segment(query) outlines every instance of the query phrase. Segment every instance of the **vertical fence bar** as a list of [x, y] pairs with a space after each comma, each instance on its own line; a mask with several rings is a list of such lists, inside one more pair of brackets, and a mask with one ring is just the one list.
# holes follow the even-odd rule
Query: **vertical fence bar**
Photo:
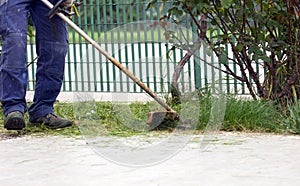
[[[126, 11], [128, 6], [131, 6], [127, 4], [126, 0], [122, 0], [122, 5], [123, 3], [122, 9], [123, 23], [124, 27], [123, 28], [124, 41], [125, 49], [124, 47], [125, 53], [125, 66], [128, 70], [129, 68], [129, 57], [128, 52], [129, 54], [128, 48], [128, 44], [127, 31], [128, 33], [127, 26], [127, 14], [126, 16], [127, 12]], [[127, 85], [126, 87], [126, 91], [129, 92], [130, 90], [130, 80], [128, 76], [127, 75], [125, 84]]]
[[[109, 11], [110, 23], [109, 27], [110, 31], [114, 28], [114, 12], [113, 7], [114, 3], [113, 0], [110, 0], [109, 3]], [[116, 80], [117, 82], [116, 75], [116, 69], [114, 65], [112, 67], [112, 76], [113, 91], [117, 92], [117, 84]], [[113, 32], [110, 32], [111, 33], [112, 33], [110, 37], [111, 53], [114, 58], [115, 56], [115, 49], [114, 45], [115, 41]]]
[[[101, 40], [101, 23], [100, 8], [100, 4], [98, 0], [96, 0], [96, 11], [97, 31], [98, 41], [100, 44]], [[99, 65], [99, 76], [96, 77], [99, 78], [99, 89], [96, 90], [101, 91], [105, 90], [104, 89], [103, 82], [103, 72], [102, 59], [102, 55], [98, 54], [98, 59], [100, 64]], [[97, 83], [98, 85], [98, 82]]]
[[[83, 42], [82, 37], [79, 36], [79, 47], [80, 63], [79, 71], [80, 75], [81, 87], [80, 91], [85, 91], [84, 84], [84, 76], [83, 67], [83, 63], [85, 63], [82, 58], [83, 56], [83, 50], [82, 52], [83, 46]], [[82, 25], [82, 23], [81, 19], [78, 19], [78, 24], [81, 25]], [[83, 11], [85, 13], [84, 9], [82, 7]], [[79, 7], [80, 8], [81, 10], [81, 7]], [[84, 2], [85, 4], [85, 1]]]
[[[156, 92], [157, 92], [158, 89], [157, 88], [158, 84], [157, 86], [157, 79], [156, 75], [157, 77], [156, 70], [156, 63], [160, 61], [161, 60], [157, 61], [156, 59], [155, 52], [155, 45], [158, 44], [155, 40], [154, 31], [155, 33], [154, 29], [151, 29], [151, 45], [153, 61], [152, 60], [153, 72], [153, 82], [154, 86], [153, 91]], [[154, 20], [153, 15], [153, 9], [150, 9], [149, 13], [149, 17], [151, 21]], [[162, 57], [160, 56], [159, 56], [160, 58]], [[159, 34], [158, 32], [157, 34]]]
[[[237, 94], [238, 92], [238, 86], [237, 81], [234, 77], [233, 81], [234, 83], [234, 93]], [[237, 72], [237, 66], [234, 62], [233, 64], [233, 70], [236, 75]], [[234, 55], [233, 57], [233, 61], [235, 59]]]
[[[104, 39], [105, 49], [108, 50], [108, 34], [107, 34], [109, 29], [108, 28], [107, 15], [108, 9], [107, 11], [107, 6], [109, 6], [109, 4], [107, 5], [108, 4], [104, 1], [102, 1], [102, 5], [103, 9], [102, 12], [103, 20], [104, 24], [103, 22]], [[106, 58], [105, 61], [105, 67], [106, 71], [105, 73], [106, 75], [105, 80], [106, 78], [105, 84], [106, 82], [106, 89], [105, 91], [109, 92], [111, 91], [110, 87], [109, 78], [109, 64], [110, 64], [108, 60]]]
[[[202, 87], [202, 79], [201, 81], [202, 76], [201, 65], [200, 67], [201, 61], [200, 62], [201, 55], [201, 51], [199, 50], [195, 52], [194, 59], [194, 68], [195, 84], [195, 88], [196, 90], [200, 90]], [[204, 62], [202, 62], [202, 63], [205, 69], [207, 67], [206, 64], [207, 60], [206, 55], [206, 49], [207, 48], [203, 47], [203, 58]], [[194, 26], [191, 28], [193, 33], [198, 33], [197, 32], [196, 27]], [[206, 73], [204, 73], [204, 81], [206, 81], [207, 80], [206, 75]], [[194, 35], [192, 37], [194, 41], [196, 39]], [[207, 82], [203, 83], [206, 84], [206, 83]]]
[[[96, 63], [95, 52], [96, 52], [94, 47], [90, 47], [89, 51], [87, 52], [91, 52], [92, 58], [92, 62], [91, 67], [92, 65], [92, 71], [87, 72], [90, 73], [91, 73], [91, 81], [90, 83], [93, 88], [90, 90], [95, 91], [97, 91], [97, 78]], [[90, 12], [90, 23], [89, 28], [91, 33], [90, 35], [94, 40], [95, 38], [95, 31], [94, 14], [94, 4], [92, 0], [90, 0], [89, 6]]]
[[[226, 79], [226, 83], [227, 87], [226, 85], [227, 90], [226, 88], [227, 92], [225, 93], [229, 94], [231, 91], [230, 90], [231, 88], [230, 83], [230, 79], [229, 74], [225, 74]], [[228, 46], [226, 46], [226, 52], [228, 56]], [[229, 65], [229, 60], [227, 59], [226, 63], [229, 67], [230, 63]]]
[[[72, 74], [76, 74], [75, 75], [73, 80], [73, 76], [70, 80], [70, 83], [72, 88], [72, 92], [73, 90], [78, 91], [78, 84], [76, 72], [77, 70], [76, 65], [77, 67], [77, 61], [76, 48], [77, 42], [76, 44], [75, 31], [73, 29], [69, 29], [68, 31], [69, 35], [69, 53], [71, 49], [72, 51], [73, 49], [73, 54], [72, 58], [73, 56], [71, 63], [73, 62], [74, 73], [73, 71]], [[73, 16], [72, 21], [76, 22], [75, 21], [75, 18]], [[76, 86], [73, 86], [74, 85]]]
[[[160, 93], [164, 91], [164, 84], [163, 80], [164, 82], [163, 66], [163, 62], [162, 57], [161, 57], [159, 61], [159, 73], [160, 81], [159, 79], [160, 83]], [[162, 31], [160, 25], [157, 29], [158, 35], [157, 33], [158, 39], [158, 48], [159, 56], [164, 56], [163, 55], [163, 47], [162, 47], [163, 45], [161, 35]], [[157, 11], [157, 19], [158, 19], [162, 16], [160, 11], [161, 10], [157, 9], [158, 13]], [[159, 5], [160, 8], [161, 4], [161, 2]]]
[[[92, 91], [91, 86], [91, 76], [90, 72], [91, 67], [90, 62], [89, 45], [85, 40], [85, 44], [86, 58], [85, 56], [86, 62], [86, 68], [83, 68], [84, 72], [83, 72], [86, 77], [86, 80], [84, 80], [84, 83], [87, 84], [87, 88], [86, 91]], [[85, 32], [89, 33], [88, 22], [87, 15], [87, 7], [89, 6], [87, 2], [87, 0], [85, 0], [84, 5], [84, 13], [85, 11], [84, 18], [84, 28]]]
[[[113, 28], [118, 30], [116, 30], [117, 32], [118, 53], [119, 59], [118, 59], [120, 63], [124, 62], [122, 60], [122, 54], [121, 35], [120, 31], [121, 32], [120, 28], [122, 24], [121, 25], [120, 12], [120, 1], [118, 0], [116, 4], [116, 23], [117, 28]], [[119, 69], [119, 78], [120, 79], [116, 80], [119, 87], [120, 87], [119, 91], [123, 92], [123, 74]]]
[[[187, 68], [188, 70], [188, 82], [189, 92], [193, 91], [192, 90], [192, 75], [191, 71], [192, 71], [191, 63], [191, 59], [190, 58], [188, 64], [185, 64], [189, 67]], [[188, 26], [186, 29], [188, 41], [190, 41], [191, 38], [193, 38], [194, 34], [193, 30], [190, 34], [190, 30]], [[197, 52], [199, 53], [199, 58], [200, 56], [200, 48]], [[186, 19], [187, 23], [188, 21], [188, 16]], [[194, 55], [194, 58], [198, 57]], [[184, 72], [183, 75], [184, 77]], [[193, 41], [195, 41], [194, 39]]]
[[[137, 32], [137, 37], [138, 53], [138, 58], [139, 62], [138, 60], [139, 66], [139, 78], [141, 79], [143, 77], [143, 73], [142, 64], [140, 60], [141, 60], [142, 53], [141, 42], [141, 29], [140, 24], [137, 24], [136, 28]], [[136, 16], [136, 20], [140, 20], [139, 5], [139, 4], [137, 1], [135, 5]], [[142, 90], [143, 89], [139, 88], [139, 92], [142, 92]]]
[[[184, 68], [183, 68], [180, 75], [181, 92], [185, 92], [185, 88], [184, 75], [184, 70], [185, 72]], [[175, 73], [175, 69], [179, 62], [184, 56], [184, 51], [182, 50], [180, 50], [179, 54], [180, 58], [177, 59], [175, 64], [174, 65], [174, 71]], [[180, 41], [180, 42], [185, 43], [183, 42], [188, 42], [183, 40], [185, 40], [185, 36], [181, 35], [184, 34], [189, 34], [187, 33], [183, 33], [179, 35]], [[182, 26], [181, 24], [179, 29], [183, 29], [182, 28], [181, 26]], [[189, 64], [189, 62], [187, 62], [185, 66]], [[181, 32], [180, 30], [178, 31]]]
[[[69, 52], [68, 51], [67, 58], [68, 60], [66, 62], [67, 68], [66, 68], [68, 72], [68, 74], [67, 72], [68, 76], [64, 76], [63, 87], [63, 91], [72, 91], [72, 83], [71, 85], [72, 74], [71, 67], [72, 69], [71, 61], [71, 57]], [[66, 83], [67, 85], [68, 83], [68, 90], [66, 90], [66, 85], [67, 87]], [[70, 49], [70, 44], [69, 47]]]
[[[142, 20], [144, 22], [139, 25], [143, 26], [143, 30], [144, 38], [143, 38], [145, 54], [144, 57], [145, 55], [145, 60], [144, 62], [141, 58], [141, 63], [145, 63], [145, 69], [143, 70], [146, 70], [146, 84], [149, 88], [151, 83], [150, 81], [151, 81], [149, 74], [150, 69], [149, 68], [149, 55], [148, 51], [149, 53], [148, 44], [148, 34], [147, 36], [148, 32], [147, 27], [148, 25], [145, 24], [147, 19], [146, 14], [147, 13], [143, 13], [142, 15], [142, 17], [143, 15]], [[143, 7], [142, 9], [144, 9], [144, 7], [142, 2], [139, 6]], [[153, 68], [152, 71], [154, 70]]]
[[[135, 62], [135, 58], [134, 51], [136, 51], [135, 48], [135, 41], [134, 36], [136, 32], [135, 33], [136, 28], [135, 30], [135, 25], [133, 25], [134, 20], [133, 16], [133, 12], [134, 10], [133, 5], [130, 5], [129, 11], [130, 13], [130, 31], [131, 45], [132, 51], [131, 55], [132, 73], [136, 76], [137, 76], [136, 71]], [[133, 92], [136, 92], [137, 90], [137, 85], [135, 84], [133, 84]]]
[[[27, 90], [34, 90], [35, 88], [35, 70], [36, 64], [33, 62], [35, 58], [34, 57], [34, 51], [35, 51], [33, 46], [34, 42], [33, 41], [33, 37], [30, 37], [30, 47], [31, 61], [29, 61], [29, 63], [32, 62], [30, 66], [29, 66], [31, 70], [32, 74], [31, 72], [32, 79], [30, 80], [29, 78], [29, 82], [28, 85]], [[30, 84], [32, 84], [32, 88], [30, 88]]]

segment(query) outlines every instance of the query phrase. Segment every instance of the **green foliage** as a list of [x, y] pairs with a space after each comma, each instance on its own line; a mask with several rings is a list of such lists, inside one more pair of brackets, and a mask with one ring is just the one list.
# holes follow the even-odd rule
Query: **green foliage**
[[[234, 0], [221, 0], [221, 4], [223, 8], [224, 7], [226, 9], [230, 7], [233, 1]], [[246, 1], [246, 3], [247, 3], [247, 2]]]
[[298, 101], [288, 103], [287, 106], [287, 110], [285, 114], [285, 116], [282, 122], [286, 127], [289, 132], [297, 134], [300, 134], [300, 100], [296, 100]]
[[[213, 32], [212, 37], [207, 36], [203, 38], [218, 57], [220, 62], [226, 69], [228, 74], [247, 85], [248, 90], [255, 100], [257, 96], [263, 99], [282, 100], [289, 99], [293, 99], [292, 86], [296, 87], [296, 92], [300, 92], [300, 69], [299, 52], [300, 38], [299, 20], [300, 7], [298, 2], [294, 0], [269, 0], [265, 1], [257, 0], [215, 0], [211, 1], [205, 0], [174, 0], [165, 18], [176, 19], [177, 24], [185, 21], [187, 15], [192, 26], [196, 26], [199, 37], [204, 28], [207, 31]], [[266, 76], [262, 82], [259, 74], [254, 67], [254, 65], [263, 67], [266, 71]], [[236, 73], [228, 63], [235, 63], [239, 68], [240, 74]], [[232, 49], [233, 57], [229, 57], [227, 54], [228, 47]], [[149, 7], [154, 7], [155, 1], [151, 1]], [[210, 26], [206, 28], [206, 23]], [[299, 100], [300, 95], [296, 95]]]

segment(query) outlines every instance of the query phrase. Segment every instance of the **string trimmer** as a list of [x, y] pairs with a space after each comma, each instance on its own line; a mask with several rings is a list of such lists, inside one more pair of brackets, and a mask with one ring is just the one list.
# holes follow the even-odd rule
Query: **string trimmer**
[[[131, 79], [139, 86], [167, 111], [149, 112], [147, 122], [151, 126], [158, 126], [162, 120], [170, 120], [172, 121], [179, 120], [179, 114], [176, 112], [151, 90], [127, 69], [116, 59], [103, 49], [102, 49], [100, 45], [90, 37], [78, 26], [71, 20], [68, 18], [76, 13], [71, 12], [69, 8], [62, 6], [66, 0], [62, 0], [58, 1], [54, 6], [47, 0], [41, 0], [46, 6], [50, 8], [48, 16], [51, 19], [54, 15], [58, 16], [77, 32], [80, 35], [85, 39], [111, 62], [116, 66]], [[75, 2], [73, 5], [76, 11], [76, 6], [78, 6], [82, 3]]]

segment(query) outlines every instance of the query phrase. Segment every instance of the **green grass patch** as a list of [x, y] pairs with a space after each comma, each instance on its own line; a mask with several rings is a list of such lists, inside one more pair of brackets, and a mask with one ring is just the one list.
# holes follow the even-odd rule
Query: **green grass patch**
[[[95, 41], [99, 43], [129, 43], [134, 42], [132, 43], [141, 42], [151, 41], [154, 42], [160, 42], [164, 40], [163, 31], [159, 31], [155, 30], [157, 31], [152, 31], [132, 32], [118, 32], [114, 31], [110, 32], [93, 32], [89, 31], [85, 33]], [[71, 29], [68, 33], [69, 44], [70, 43], [83, 43], [87, 42], [81, 35], [76, 32], [72, 30]], [[31, 43], [35, 43], [35, 36], [33, 35], [29, 35], [28, 38], [28, 42]]]
[[281, 117], [277, 117], [281, 115], [274, 104], [270, 101], [245, 100], [230, 98], [227, 100], [227, 104], [224, 121], [222, 129], [228, 131], [241, 131], [264, 132], [277, 132], [283, 129], [283, 127], [280, 123]]
[[[44, 126], [34, 127], [27, 127], [21, 132], [3, 130], [3, 122], [4, 118], [2, 112], [0, 115], [0, 135], [14, 136], [17, 135], [34, 135], [38, 136], [53, 135], [73, 136], [88, 135], [98, 135], [125, 136], [142, 135], [150, 132], [141, 123], [146, 122], [149, 109], [153, 110], [152, 102], [143, 103], [139, 102], [134, 102], [129, 104], [125, 103], [97, 102], [91, 102], [93, 109], [89, 107], [85, 107], [84, 103], [80, 103], [80, 107], [82, 116], [78, 116], [78, 110], [74, 111], [75, 108], [73, 103], [61, 103], [59, 102], [55, 104], [55, 113], [62, 117], [68, 118], [75, 121], [79, 118], [80, 122], [86, 122], [86, 125], [79, 126], [75, 125], [66, 128], [54, 130], [49, 129]], [[226, 109], [224, 114], [224, 118], [218, 119], [211, 119], [219, 114], [211, 115], [219, 108], [213, 108], [214, 97], [210, 95], [201, 95], [200, 98], [199, 120], [196, 124], [199, 131], [205, 130], [207, 126], [211, 122], [221, 122], [217, 130], [232, 131], [258, 132], [287, 133], [300, 134], [300, 102], [290, 103], [287, 107], [286, 111], [284, 112], [270, 101], [258, 101], [246, 99], [237, 99], [231, 96], [227, 96], [224, 104]], [[177, 125], [173, 123], [168, 126], [155, 129], [161, 131], [165, 131]], [[178, 105], [173, 107], [180, 111], [183, 105]], [[28, 116], [26, 113], [25, 118], [28, 122]]]
[[[286, 129], [282, 122], [282, 114], [272, 102], [252, 100], [250, 99], [238, 99], [231, 96], [226, 96], [226, 101], [222, 104], [226, 104], [224, 107], [226, 108], [224, 118], [214, 119], [218, 122], [221, 122], [218, 129], [226, 131], [235, 131], [258, 132], [281, 132]], [[210, 95], [205, 95], [201, 97], [200, 102], [199, 125], [198, 130], [204, 130], [211, 121], [214, 121], [211, 111], [212, 111], [212, 103], [216, 98]], [[214, 117], [219, 116], [216, 113]]]
[[[125, 43], [150, 42], [148, 41], [155, 42], [161, 42], [166, 41], [164, 34], [166, 32], [162, 29], [146, 29], [146, 28], [139, 31], [137, 29], [131, 28], [127, 28], [130, 30], [126, 30], [123, 28], [119, 29], [114, 29], [110, 31], [104, 32], [90, 31], [90, 30], [86, 32], [87, 35], [99, 43]], [[83, 43], [87, 41], [80, 35], [71, 28], [69, 28], [68, 37], [70, 43]], [[174, 30], [174, 34], [183, 42], [186, 40], [192, 41], [193, 37], [193, 32], [190, 30], [183, 30], [183, 33], [179, 30]], [[35, 43], [35, 31], [32, 31], [28, 36], [28, 43]], [[133, 29], [135, 31], [129, 31]], [[176, 42], [176, 40], [173, 41]]]
[[288, 131], [289, 132], [295, 134], [300, 134], [300, 100], [296, 100], [296, 101], [288, 103], [284, 113], [284, 118], [283, 116], [282, 122]]

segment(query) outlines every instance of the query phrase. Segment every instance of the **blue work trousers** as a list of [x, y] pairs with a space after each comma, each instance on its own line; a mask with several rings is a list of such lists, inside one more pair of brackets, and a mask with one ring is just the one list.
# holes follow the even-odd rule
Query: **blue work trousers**
[[[28, 20], [28, 15], [31, 15], [36, 31], [36, 51], [38, 58], [37, 62], [35, 92], [33, 102], [28, 109], [30, 120], [32, 120], [54, 112], [53, 105], [61, 89], [64, 72], [65, 59], [68, 47], [67, 32], [65, 23], [57, 15], [50, 19], [46, 16], [50, 9], [45, 6], [40, 0], [0, 0], [0, 32], [2, 39], [2, 51], [0, 67], [0, 97], [2, 104], [2, 108], [5, 115], [13, 111], [19, 111], [23, 113], [27, 112], [27, 107], [25, 98], [28, 78], [28, 72], [26, 66], [27, 32]], [[48, 0], [54, 5], [58, 0]]]

